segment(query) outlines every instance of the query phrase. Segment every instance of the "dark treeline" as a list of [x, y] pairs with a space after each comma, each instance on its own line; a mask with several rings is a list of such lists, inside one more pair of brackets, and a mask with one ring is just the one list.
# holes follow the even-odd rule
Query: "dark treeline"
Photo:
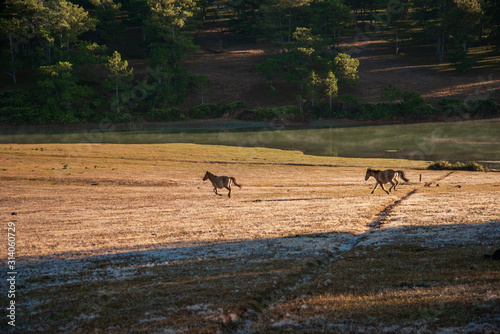
[[[195, 38], [205, 27], [224, 27], [256, 43], [265, 42], [274, 45], [276, 53], [258, 66], [271, 92], [276, 90], [280, 81], [294, 82], [297, 88], [296, 115], [301, 116], [307, 111], [318, 116], [349, 117], [357, 102], [351, 94], [342, 94], [343, 87], [357, 84], [359, 61], [346, 54], [339, 46], [341, 37], [362, 32], [391, 34], [395, 53], [399, 52], [402, 36], [436, 46], [428, 56], [438, 62], [451, 61], [459, 71], [475, 66], [468, 52], [471, 46], [493, 45], [498, 53], [500, 46], [500, 5], [497, 0], [350, 0], [224, 0], [8, 0], [1, 3], [0, 32], [2, 83], [0, 94], [0, 123], [17, 124], [42, 124], [109, 121], [115, 122], [147, 120], [152, 121], [180, 120], [189, 117], [216, 117], [245, 107], [243, 102], [224, 106], [203, 104], [203, 94], [209, 87], [207, 77], [191, 73], [182, 62], [197, 49]], [[385, 102], [397, 114], [417, 101], [419, 112], [428, 115], [430, 108], [422, 106], [418, 93], [400, 92], [398, 97]], [[138, 78], [124, 55], [117, 50], [124, 50], [147, 63], [147, 74]], [[175, 109], [193, 89], [200, 94], [201, 105], [189, 111]], [[377, 119], [379, 105], [354, 108], [360, 114], [367, 113]], [[130, 30], [140, 37], [136, 43], [127, 40]], [[252, 119], [259, 114], [246, 112], [239, 117]], [[336, 114], [332, 111], [340, 105], [342, 110]], [[391, 95], [391, 86], [385, 92]]]

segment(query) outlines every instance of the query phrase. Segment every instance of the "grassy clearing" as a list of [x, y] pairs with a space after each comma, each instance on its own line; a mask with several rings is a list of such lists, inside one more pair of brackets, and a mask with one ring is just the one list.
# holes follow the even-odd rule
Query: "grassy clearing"
[[[428, 163], [396, 159], [356, 159], [306, 156], [302, 152], [268, 149], [184, 144], [130, 145], [98, 144], [45, 144], [29, 145], [0, 145], [2, 194], [0, 204], [3, 221], [15, 221], [18, 275], [18, 330], [52, 332], [108, 332], [173, 330], [177, 332], [208, 333], [241, 331], [276, 332], [296, 331], [309, 332], [338, 328], [340, 332], [355, 328], [375, 331], [388, 326], [439, 328], [457, 327], [459, 332], [470, 325], [497, 324], [499, 271], [497, 263], [481, 260], [482, 255], [499, 247], [500, 226], [495, 204], [499, 199], [500, 174], [425, 170]], [[367, 166], [405, 169], [410, 180], [388, 196], [380, 190], [370, 196], [374, 181], [363, 181]], [[222, 175], [234, 175], [244, 188], [233, 190], [232, 198], [214, 196], [211, 185], [201, 180], [206, 170]], [[391, 209], [386, 209], [411, 192], [410, 196]], [[8, 331], [7, 323], [0, 323], [1, 331]], [[373, 228], [373, 220], [380, 220], [379, 228]]]

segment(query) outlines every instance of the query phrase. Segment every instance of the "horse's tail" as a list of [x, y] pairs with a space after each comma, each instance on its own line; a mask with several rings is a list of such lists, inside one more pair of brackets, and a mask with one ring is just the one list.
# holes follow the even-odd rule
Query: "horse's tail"
[[401, 177], [405, 182], [409, 182], [410, 180], [405, 177], [405, 175], [404, 171], [400, 170], [396, 171], [401, 175]]
[[230, 177], [231, 181], [232, 179], [233, 184], [239, 187], [240, 189], [241, 187], [241, 185], [237, 184], [236, 179], [234, 177]]

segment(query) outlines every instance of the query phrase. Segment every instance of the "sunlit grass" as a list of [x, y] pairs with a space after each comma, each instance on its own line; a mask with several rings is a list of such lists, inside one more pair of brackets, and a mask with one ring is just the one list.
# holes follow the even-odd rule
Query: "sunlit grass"
[[[496, 262], [482, 260], [482, 254], [493, 252], [498, 226], [495, 204], [498, 200], [498, 173], [453, 172], [425, 170], [426, 163], [399, 159], [355, 159], [307, 155], [297, 151], [250, 147], [175, 143], [171, 144], [0, 144], [2, 194], [0, 208], [18, 227], [16, 256], [19, 268], [19, 327], [24, 332], [153, 332], [163, 330], [207, 333], [243, 331], [271, 332], [290, 329], [287, 325], [273, 326], [282, 321], [299, 324], [293, 331], [307, 333], [323, 330], [331, 332], [330, 324], [349, 323], [359, 327], [404, 325], [409, 321], [424, 322], [431, 327], [465, 326], [472, 321], [488, 321], [498, 310], [499, 271]], [[366, 166], [403, 168], [410, 179], [389, 196], [381, 191], [371, 195], [373, 180], [364, 181]], [[234, 190], [232, 198], [214, 196], [210, 184], [200, 180], [206, 170], [237, 177], [243, 188]], [[414, 189], [418, 189], [386, 216], [379, 229], [373, 231], [370, 224], [385, 208]], [[428, 181], [434, 181], [432, 187], [423, 187]], [[7, 330], [5, 322], [0, 324], [1, 331]]]

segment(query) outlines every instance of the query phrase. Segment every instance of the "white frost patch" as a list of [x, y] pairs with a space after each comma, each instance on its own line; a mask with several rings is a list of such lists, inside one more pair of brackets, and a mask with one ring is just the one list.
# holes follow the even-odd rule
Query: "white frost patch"
[[359, 243], [359, 245], [368, 246], [372, 246], [405, 243], [416, 243], [423, 247], [436, 248], [451, 245], [463, 245], [467, 244], [478, 245], [496, 245], [500, 239], [500, 222], [490, 222], [485, 223], [442, 225], [428, 226], [414, 226], [383, 228], [373, 231], [370, 236]]
[[187, 310], [195, 311], [206, 310], [211, 306], [213, 305], [211, 304], [197, 304], [195, 305], [191, 305], [186, 307]]
[[158, 318], [153, 318], [143, 319], [139, 320], [139, 323], [143, 323], [152, 322], [162, 321], [166, 320], [166, 317], [156, 317]]
[[84, 322], [89, 320], [94, 319], [99, 317], [99, 315], [93, 314], [85, 315], [87, 314], [82, 314], [77, 317], [74, 319], [80, 321], [84, 321]]
[[349, 233], [322, 233], [276, 238], [249, 240], [239, 240], [223, 243], [182, 244], [178, 243], [168, 245], [160, 249], [130, 251], [126, 252], [85, 257], [66, 258], [65, 254], [45, 256], [40, 259], [19, 259], [18, 268], [20, 273], [19, 280], [29, 290], [72, 283], [93, 282], [104, 282], [129, 279], [142, 276], [149, 277], [153, 275], [149, 269], [156, 266], [167, 266], [193, 260], [216, 259], [238, 261], [246, 265], [276, 260], [296, 260], [328, 256], [332, 258], [357, 246], [375, 246], [404, 243], [412, 243], [431, 248], [468, 244], [481, 245], [495, 245], [500, 239], [500, 222], [491, 221], [486, 223], [434, 225], [419, 226], [403, 225], [384, 225], [379, 229], [367, 231], [363, 234], [354, 235]]
[[282, 320], [280, 321], [275, 323], [271, 325], [272, 327], [277, 328], [285, 326], [294, 326], [298, 324], [296, 321], [288, 320]]
[[124, 280], [142, 275], [151, 276], [150, 270], [141, 273], [137, 270], [162, 265], [168, 265], [180, 263], [187, 261], [203, 259], [221, 259], [241, 261], [247, 264], [268, 261], [288, 259], [293, 260], [301, 258], [341, 252], [350, 249], [355, 243], [358, 237], [347, 233], [321, 233], [323, 234], [302, 235], [280, 238], [249, 240], [240, 240], [228, 243], [191, 245], [183, 247], [177, 243], [168, 248], [100, 255], [85, 258], [66, 258], [62, 255], [52, 255], [40, 260], [29, 259], [25, 261], [21, 258], [18, 265], [19, 271], [23, 273], [19, 278], [29, 290], [50, 286], [58, 286], [62, 284], [116, 280]]

